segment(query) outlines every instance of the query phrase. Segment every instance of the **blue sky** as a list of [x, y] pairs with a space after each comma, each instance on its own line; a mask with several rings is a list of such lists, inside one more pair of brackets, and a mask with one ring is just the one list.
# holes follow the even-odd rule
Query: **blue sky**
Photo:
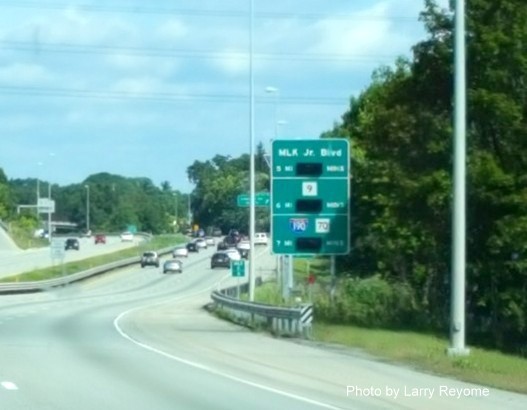
[[[168, 180], [175, 189], [186, 192], [193, 187], [187, 182], [186, 169], [196, 160], [205, 161], [217, 154], [236, 156], [249, 152], [249, 39], [248, 0], [157, 1], [153, 2], [114, 0], [0, 1], [0, 166], [9, 178], [35, 177], [63, 185], [81, 182], [93, 173], [108, 172], [128, 177], [147, 177], [157, 184]], [[255, 139], [267, 146], [278, 130], [278, 138], [315, 138], [338, 122], [346, 109], [349, 98], [367, 87], [374, 69], [383, 64], [391, 64], [398, 55], [410, 55], [410, 47], [425, 36], [417, 17], [423, 6], [422, 0], [255, 0], [254, 32]]]

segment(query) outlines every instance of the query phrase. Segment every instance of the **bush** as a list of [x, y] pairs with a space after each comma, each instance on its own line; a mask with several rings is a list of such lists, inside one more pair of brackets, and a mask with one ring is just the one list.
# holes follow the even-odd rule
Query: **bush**
[[419, 311], [413, 291], [409, 285], [402, 283], [391, 283], [377, 276], [364, 279], [356, 278], [345, 279], [339, 283], [339, 287], [336, 294], [335, 299], [332, 304], [328, 293], [319, 294], [314, 302], [317, 315], [320, 319], [335, 323], [352, 324], [369, 327], [402, 327], [415, 324], [415, 317]]

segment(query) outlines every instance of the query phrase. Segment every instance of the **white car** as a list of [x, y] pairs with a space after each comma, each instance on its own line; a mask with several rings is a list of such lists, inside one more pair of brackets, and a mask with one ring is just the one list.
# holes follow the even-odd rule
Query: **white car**
[[257, 245], [268, 245], [268, 237], [267, 233], [255, 233], [254, 240], [254, 244]]
[[241, 241], [236, 245], [237, 249], [242, 250], [250, 250], [250, 242], [248, 241]]
[[199, 239], [195, 239], [196, 246], [201, 249], [207, 249], [208, 246], [206, 240], [202, 238], [197, 238]]
[[206, 237], [205, 239], [208, 246], [215, 246], [216, 244], [215, 239], [212, 237]]
[[122, 242], [131, 242], [134, 240], [134, 236], [133, 233], [129, 232], [123, 232], [120, 236]]
[[237, 260], [235, 261], [241, 260], [241, 256], [239, 251], [238, 250], [233, 248], [230, 248], [224, 251], [224, 252], [229, 256], [231, 260]]
[[174, 249], [172, 253], [173, 258], [182, 257], [188, 257], [188, 250], [184, 245], [183, 247], [179, 247]]

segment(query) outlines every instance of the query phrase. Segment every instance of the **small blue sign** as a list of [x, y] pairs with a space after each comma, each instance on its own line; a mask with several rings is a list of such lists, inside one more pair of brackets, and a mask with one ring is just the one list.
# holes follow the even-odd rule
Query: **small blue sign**
[[308, 218], [290, 218], [289, 221], [290, 228], [292, 232], [304, 232], [307, 230], [308, 224]]

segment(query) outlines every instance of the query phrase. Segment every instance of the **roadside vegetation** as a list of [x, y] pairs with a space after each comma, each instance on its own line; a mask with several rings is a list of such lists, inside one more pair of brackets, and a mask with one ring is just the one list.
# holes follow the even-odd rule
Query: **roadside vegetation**
[[43, 247], [50, 245], [47, 239], [34, 236], [35, 230], [40, 226], [36, 215], [32, 214], [28, 214], [26, 215], [18, 215], [9, 222], [6, 226], [8, 229], [9, 234], [12, 239], [19, 248], [24, 250], [26, 249]]
[[[327, 258], [301, 259], [295, 261], [295, 288], [288, 300], [282, 300], [281, 286], [274, 281], [268, 282], [257, 288], [255, 292], [255, 301], [284, 306], [295, 306], [300, 298], [301, 303], [313, 302], [315, 314], [312, 336], [312, 340], [333, 345], [339, 345], [372, 355], [374, 359], [407, 365], [418, 370], [497, 388], [527, 394], [527, 359], [493, 350], [470, 346], [471, 351], [469, 357], [448, 357], [446, 350], [449, 344], [447, 327], [440, 332], [423, 329], [413, 330], [411, 324], [411, 314], [421, 314], [414, 310], [411, 303], [411, 292], [404, 288], [400, 294], [393, 291], [398, 287], [392, 287], [377, 277], [362, 279], [347, 278], [339, 275], [335, 299], [331, 301], [330, 294], [331, 279], [329, 273], [329, 262]], [[309, 273], [315, 274], [315, 284], [309, 285], [307, 280]]]

